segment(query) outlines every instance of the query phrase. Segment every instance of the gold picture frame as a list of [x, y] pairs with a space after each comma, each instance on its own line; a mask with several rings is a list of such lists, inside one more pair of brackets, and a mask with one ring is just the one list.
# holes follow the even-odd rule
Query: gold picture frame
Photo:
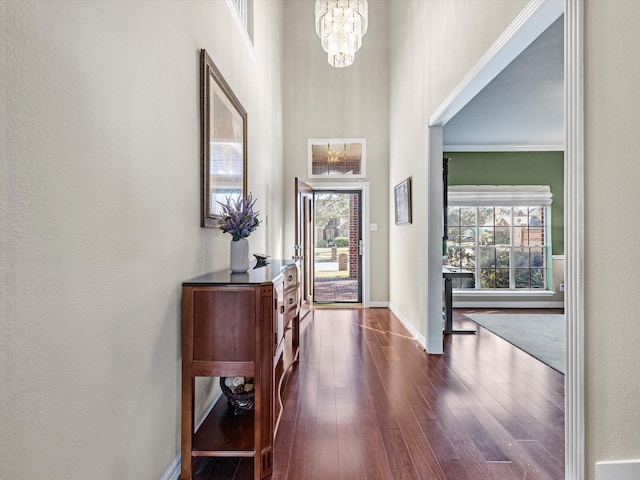
[[200, 56], [201, 78], [201, 221], [201, 227], [217, 228], [221, 212], [221, 207], [218, 202], [226, 203], [227, 198], [245, 197], [247, 192], [247, 113], [205, 50], [202, 48]]

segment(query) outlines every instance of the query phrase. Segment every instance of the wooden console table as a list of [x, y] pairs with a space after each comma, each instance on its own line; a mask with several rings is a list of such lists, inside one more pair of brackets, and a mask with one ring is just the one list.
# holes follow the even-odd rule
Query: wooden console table
[[[274, 433], [280, 409], [274, 400], [279, 379], [276, 375], [276, 367], [281, 361], [286, 326], [291, 322], [292, 328], [291, 337], [292, 347], [295, 357], [299, 344], [299, 278], [297, 264], [272, 259], [267, 265], [253, 268], [245, 273], [232, 273], [228, 270], [207, 274], [182, 283], [182, 347], [181, 480], [191, 480], [193, 459], [199, 456], [252, 457], [254, 465], [254, 480], [259, 480], [272, 474]], [[197, 376], [208, 377], [246, 376], [255, 378], [255, 408], [236, 416], [233, 408], [227, 405], [226, 397], [221, 397], [198, 429], [194, 432], [194, 400], [195, 380]]]

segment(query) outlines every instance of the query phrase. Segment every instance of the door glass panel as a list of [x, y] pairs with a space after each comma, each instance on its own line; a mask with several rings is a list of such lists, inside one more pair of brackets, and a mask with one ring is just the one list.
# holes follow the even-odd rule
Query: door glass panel
[[316, 191], [314, 197], [314, 302], [321, 303], [361, 302], [361, 258], [359, 244], [361, 238], [360, 215], [360, 192], [327, 191], [323, 192]]

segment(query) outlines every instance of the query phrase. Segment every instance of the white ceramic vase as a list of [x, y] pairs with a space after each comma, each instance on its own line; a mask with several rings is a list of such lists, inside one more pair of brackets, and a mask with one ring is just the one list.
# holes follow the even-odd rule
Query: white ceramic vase
[[247, 238], [242, 238], [236, 241], [231, 240], [230, 251], [230, 268], [232, 272], [246, 272], [249, 268], [249, 243]]

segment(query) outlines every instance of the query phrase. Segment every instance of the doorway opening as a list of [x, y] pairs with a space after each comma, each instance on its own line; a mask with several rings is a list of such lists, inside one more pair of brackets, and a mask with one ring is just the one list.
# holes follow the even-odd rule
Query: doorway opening
[[362, 303], [362, 255], [363, 251], [362, 230], [362, 200], [361, 191], [324, 190], [313, 192], [314, 218], [313, 238], [314, 246], [314, 304], [330, 303]]
[[[583, 210], [584, 196], [584, 3], [579, 0], [566, 0], [562, 2], [531, 2], [514, 23], [518, 28], [509, 28], [464, 80], [429, 118], [427, 131], [429, 172], [428, 225], [441, 225], [442, 188], [438, 181], [442, 167], [443, 141], [443, 126], [474, 97], [483, 82], [494, 77], [493, 69], [509, 57], [514, 50], [511, 46], [518, 43], [538, 28], [545, 28], [559, 17], [558, 6], [564, 11], [564, 126], [565, 270], [566, 287], [564, 300], [566, 333], [565, 418], [565, 478], [585, 478], [584, 344], [584, 244], [583, 240], [584, 220]], [[441, 279], [442, 231], [433, 227], [427, 233], [427, 273], [429, 288], [427, 293], [428, 339], [427, 351], [434, 354], [442, 340], [442, 327], [438, 318], [442, 304]]]

